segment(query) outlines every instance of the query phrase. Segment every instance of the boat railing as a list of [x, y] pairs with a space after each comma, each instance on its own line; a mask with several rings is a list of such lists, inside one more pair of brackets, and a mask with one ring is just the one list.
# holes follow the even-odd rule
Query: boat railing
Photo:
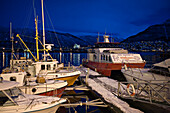
[[[138, 66], [140, 68], [136, 68], [134, 69], [136, 70], [138, 70], [140, 72], [141, 76], [144, 76], [144, 74], [143, 74], [141, 69], [143, 69], [138, 65], [128, 63], [126, 63], [125, 65], [124, 63], [124, 67], [126, 71], [127, 69], [131, 71], [131, 75], [134, 74], [134, 70], [133, 70], [134, 68], [132, 68], [131, 69], [132, 65], [135, 65], [137, 67]], [[156, 79], [154, 75], [154, 73], [150, 73], [154, 79], [155, 81]], [[126, 65], [126, 64], [128, 64], [128, 69]], [[128, 76], [130, 76], [129, 74]], [[133, 77], [132, 75], [131, 77]], [[123, 66], [122, 65], [122, 67], [123, 67]]]
[[64, 70], [62, 69], [69, 71], [77, 71], [77, 68], [73, 65], [65, 65], [65, 66], [60, 68], [59, 70]]
[[[136, 99], [136, 100], [148, 102], [153, 103], [159, 103], [161, 104], [170, 106], [170, 81], [167, 82], [166, 80], [155, 80], [155, 82], [147, 82], [143, 81], [137, 82], [118, 82], [118, 86], [117, 95], [120, 97], [130, 99]], [[128, 85], [125, 85], [126, 84]]]

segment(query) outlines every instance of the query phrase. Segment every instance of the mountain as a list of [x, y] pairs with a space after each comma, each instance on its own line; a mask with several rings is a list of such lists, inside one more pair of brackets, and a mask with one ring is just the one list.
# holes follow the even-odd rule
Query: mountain
[[[97, 42], [98, 33], [91, 35], [93, 34], [88, 33], [84, 34], [83, 33], [76, 36], [70, 33], [65, 33], [57, 31], [47, 30], [46, 31], [46, 44], [54, 44], [54, 47], [52, 48], [61, 48], [59, 47], [66, 48], [74, 48], [72, 47], [76, 44], [80, 45], [80, 47], [87, 47], [89, 45], [95, 45], [93, 44]], [[35, 46], [35, 30], [33, 29], [27, 28], [23, 29], [19, 28], [17, 29], [13, 29], [13, 34], [15, 42], [14, 46], [15, 48], [19, 48], [23, 49], [25, 48], [24, 46], [19, 39], [19, 38], [16, 37], [17, 34], [20, 34], [20, 36], [22, 39], [31, 50], [34, 50]], [[12, 45], [10, 39], [11, 41], [9, 34], [9, 29], [7, 28], [0, 27], [0, 48], [6, 48], [10, 49]], [[43, 39], [42, 38], [42, 30], [37, 31], [39, 32], [39, 38], [42, 42]], [[117, 38], [113, 39], [116, 41], [120, 41], [122, 39]], [[100, 36], [100, 41], [103, 41], [103, 36]], [[40, 48], [42, 48], [41, 46]]]
[[145, 30], [133, 36], [131, 36], [121, 42], [133, 42], [148, 41], [169, 41], [169, 39], [168, 39], [170, 36], [170, 20], [167, 20], [165, 23], [161, 24], [153, 25], [149, 27]]

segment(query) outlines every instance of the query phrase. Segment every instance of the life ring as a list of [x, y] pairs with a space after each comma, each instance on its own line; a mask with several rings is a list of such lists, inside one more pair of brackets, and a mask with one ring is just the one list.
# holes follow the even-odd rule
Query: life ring
[[[127, 87], [127, 91], [130, 96], [134, 96], [135, 94], [135, 89], [133, 84], [128, 84]], [[129, 88], [131, 86], [133, 93], [130, 93]]]

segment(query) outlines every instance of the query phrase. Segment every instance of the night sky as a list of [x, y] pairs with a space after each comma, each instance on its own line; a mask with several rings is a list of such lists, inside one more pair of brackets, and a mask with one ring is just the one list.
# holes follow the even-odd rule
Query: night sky
[[[98, 33], [96, 32], [102, 33], [106, 32], [108, 34], [112, 34], [117, 37], [123, 38], [127, 38], [129, 36], [134, 35], [141, 31], [145, 30], [148, 26], [165, 22], [168, 19], [170, 19], [170, 0], [44, 0], [45, 14], [45, 26], [48, 30], [52, 28], [51, 22], [53, 23], [53, 27], [57, 30], [65, 32], [69, 32], [80, 35], [88, 33]], [[40, 0], [0, 0], [0, 26], [9, 27], [9, 23], [12, 22], [13, 24], [13, 28], [24, 28], [28, 27], [30, 28], [34, 28], [34, 8], [36, 8], [36, 13], [39, 17], [39, 27], [41, 27], [41, 7]]]

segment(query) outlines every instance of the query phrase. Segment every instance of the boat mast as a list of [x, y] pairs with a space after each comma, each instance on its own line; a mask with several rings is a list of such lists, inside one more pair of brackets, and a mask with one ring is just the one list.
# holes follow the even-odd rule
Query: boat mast
[[44, 19], [44, 13], [43, 4], [43, 0], [41, 0], [42, 10], [42, 18], [43, 30], [43, 39], [44, 51], [44, 61], [46, 60], [46, 56], [45, 53], [46, 55], [45, 50], [45, 32]]
[[37, 55], [37, 61], [39, 61], [39, 55], [38, 42], [38, 37], [39, 39], [38, 32], [38, 23], [37, 25], [38, 15], [37, 18], [35, 16], [35, 23], [36, 35], [36, 39], [35, 37], [36, 41], [36, 45]]

